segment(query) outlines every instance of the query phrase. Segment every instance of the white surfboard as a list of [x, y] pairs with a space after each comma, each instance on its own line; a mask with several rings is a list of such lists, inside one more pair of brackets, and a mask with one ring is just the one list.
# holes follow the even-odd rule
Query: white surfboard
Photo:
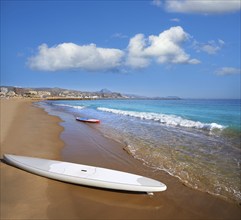
[[156, 180], [141, 176], [129, 173], [109, 169], [78, 164], [53, 160], [42, 159], [40, 158], [20, 156], [5, 154], [4, 159], [6, 162], [22, 169], [38, 175], [44, 176], [49, 178], [71, 183], [96, 187], [118, 190], [153, 193], [154, 192], [163, 191], [167, 189], [166, 185]]

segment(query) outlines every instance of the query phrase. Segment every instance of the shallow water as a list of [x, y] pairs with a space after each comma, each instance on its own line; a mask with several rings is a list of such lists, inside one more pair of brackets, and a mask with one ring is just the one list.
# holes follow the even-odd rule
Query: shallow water
[[53, 109], [67, 113], [74, 117], [81, 116], [101, 119], [101, 123], [98, 129], [105, 135], [127, 144], [128, 148], [132, 155], [154, 169], [163, 170], [178, 178], [188, 186], [226, 198], [230, 200], [241, 201], [240, 170], [241, 159], [240, 156], [241, 151], [240, 144], [241, 137], [240, 118], [240, 100], [94, 100], [92, 101], [50, 101], [41, 103]]

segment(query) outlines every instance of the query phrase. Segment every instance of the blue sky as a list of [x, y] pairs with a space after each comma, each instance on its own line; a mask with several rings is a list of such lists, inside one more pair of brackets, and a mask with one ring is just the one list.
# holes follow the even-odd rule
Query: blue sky
[[240, 98], [240, 68], [240, 0], [202, 1], [188, 1], [184, 0], [174, 1], [57, 1], [5, 1], [1, 0], [1, 85], [8, 85], [26, 87], [57, 87], [87, 91], [97, 91], [104, 88], [119, 92], [151, 96], [179, 96], [183, 98]]

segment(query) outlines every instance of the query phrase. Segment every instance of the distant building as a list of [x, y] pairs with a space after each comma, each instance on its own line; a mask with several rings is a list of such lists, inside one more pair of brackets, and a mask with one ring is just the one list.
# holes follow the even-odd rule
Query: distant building
[[33, 95], [37, 95], [39, 93], [36, 91], [31, 90], [30, 89], [29, 94]]
[[44, 99], [94, 99], [98, 99], [105, 98], [103, 99], [115, 98], [113, 99], [127, 98], [129, 97], [123, 96], [120, 93], [112, 92], [106, 89], [104, 89], [99, 92], [85, 92], [74, 90], [69, 90], [58, 88], [25, 88], [9, 86], [3, 87], [0, 86], [0, 97], [3, 98], [8, 97], [6, 98], [16, 97], [23, 98]]
[[5, 95], [8, 97], [13, 97], [17, 94], [13, 91], [10, 91]]
[[30, 90], [23, 95], [26, 97], [34, 98], [32, 97], [38, 97], [38, 92], [36, 91]]
[[44, 98], [52, 95], [51, 94], [51, 93], [47, 91], [38, 91], [37, 93], [40, 98]]
[[6, 95], [8, 91], [8, 88], [2, 87], [1, 86], [1, 91], [0, 89], [1, 94], [5, 94]]

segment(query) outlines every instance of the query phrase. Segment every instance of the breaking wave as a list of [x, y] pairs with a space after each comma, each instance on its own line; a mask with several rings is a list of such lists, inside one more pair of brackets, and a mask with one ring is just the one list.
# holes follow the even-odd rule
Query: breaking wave
[[101, 107], [97, 107], [98, 110], [112, 113], [121, 115], [134, 117], [136, 118], [148, 120], [152, 120], [168, 126], [182, 127], [199, 129], [211, 131], [215, 129], [222, 130], [227, 127], [216, 123], [203, 123], [198, 121], [194, 121], [187, 119], [185, 119], [179, 116], [173, 115], [169, 115], [157, 113], [145, 112], [127, 111], [114, 109]]
[[55, 104], [53, 105], [64, 107], [68, 107], [78, 109], [82, 109], [86, 107], [84, 106], [76, 106], [64, 104]]

